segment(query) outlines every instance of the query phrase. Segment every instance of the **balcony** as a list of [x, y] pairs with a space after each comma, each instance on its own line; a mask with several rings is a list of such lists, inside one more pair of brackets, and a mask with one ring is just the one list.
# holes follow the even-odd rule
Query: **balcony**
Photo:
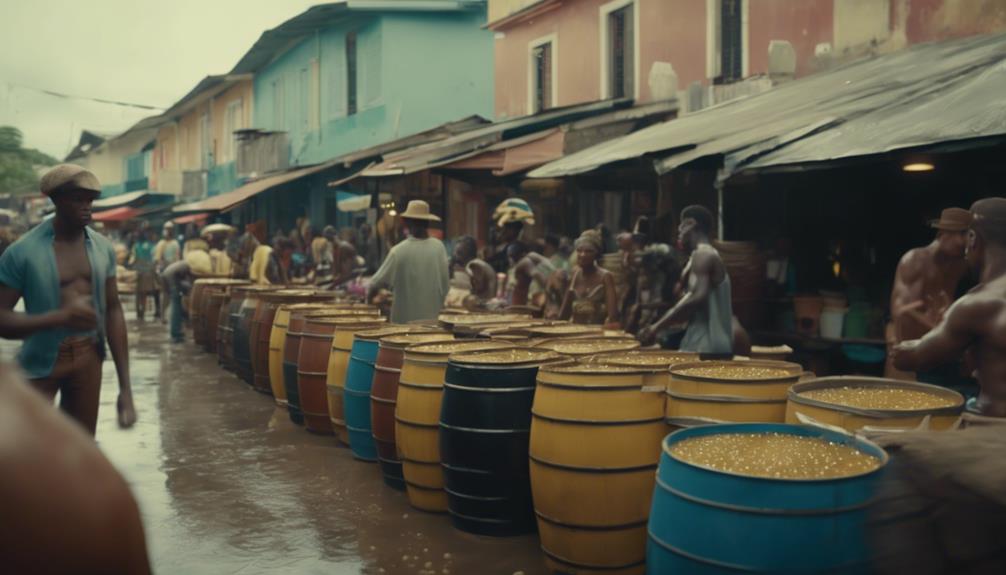
[[285, 170], [289, 167], [290, 143], [286, 132], [268, 132], [254, 129], [235, 131], [237, 149], [235, 167], [237, 179], [257, 178], [267, 173]]

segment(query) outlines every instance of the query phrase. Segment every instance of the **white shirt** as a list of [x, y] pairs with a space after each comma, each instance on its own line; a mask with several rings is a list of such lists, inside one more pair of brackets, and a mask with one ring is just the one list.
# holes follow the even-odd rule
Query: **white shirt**
[[372, 285], [390, 288], [394, 296], [390, 320], [395, 323], [407, 323], [411, 321], [437, 319], [449, 288], [448, 257], [446, 249], [441, 241], [435, 238], [409, 238], [392, 248], [386, 259], [371, 280]]

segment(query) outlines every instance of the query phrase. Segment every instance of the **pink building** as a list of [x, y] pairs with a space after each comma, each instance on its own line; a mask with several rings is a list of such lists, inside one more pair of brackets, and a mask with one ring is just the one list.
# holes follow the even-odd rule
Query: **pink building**
[[[910, 44], [1006, 29], [1006, 4], [1000, 0], [489, 0], [489, 28], [495, 32], [495, 113], [498, 118], [522, 116], [548, 108], [624, 96], [643, 102], [678, 96], [687, 110], [741, 94], [768, 88], [772, 82], [808, 74], [863, 55], [897, 50]], [[744, 80], [747, 86], [726, 86]]]

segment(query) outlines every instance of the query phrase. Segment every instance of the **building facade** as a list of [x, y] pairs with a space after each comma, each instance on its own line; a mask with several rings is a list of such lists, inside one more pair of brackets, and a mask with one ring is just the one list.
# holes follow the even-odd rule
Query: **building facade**
[[896, 50], [915, 43], [946, 39], [1000, 30], [1006, 27], [1006, 5], [995, 0], [489, 0], [489, 28], [495, 32], [495, 114], [497, 118], [522, 116], [548, 108], [624, 96], [643, 102], [678, 96], [686, 110], [769, 88], [773, 82], [810, 74], [865, 55]]

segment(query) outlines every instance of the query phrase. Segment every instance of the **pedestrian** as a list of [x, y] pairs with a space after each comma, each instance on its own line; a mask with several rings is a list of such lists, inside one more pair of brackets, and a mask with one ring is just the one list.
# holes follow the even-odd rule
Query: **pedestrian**
[[372, 273], [381, 264], [378, 242], [377, 238], [369, 224], [364, 223], [359, 227], [358, 250], [364, 262], [365, 273]]
[[[154, 253], [154, 259], [157, 273], [161, 274], [167, 266], [181, 259], [181, 246], [175, 235], [175, 224], [169, 221], [164, 224], [162, 231], [162, 237], [155, 246]], [[169, 294], [165, 288], [161, 285], [161, 308], [156, 315], [164, 321], [166, 318], [164, 311], [168, 304]]]
[[170, 323], [170, 336], [173, 343], [180, 343], [184, 341], [183, 323], [184, 317], [183, 298], [190, 293], [194, 279], [198, 276], [209, 276], [213, 268], [208, 254], [201, 250], [194, 250], [185, 256], [183, 260], [173, 263], [164, 270], [161, 275], [162, 282], [167, 288], [170, 295], [171, 308]]
[[573, 274], [564, 297], [559, 319], [568, 320], [581, 324], [603, 324], [606, 329], [620, 329], [614, 278], [612, 273], [599, 266], [598, 261], [603, 246], [600, 233], [595, 230], [587, 230], [576, 240], [577, 268]]
[[[972, 216], [969, 211], [961, 208], [952, 207], [943, 210], [940, 219], [929, 223], [936, 232], [936, 238], [928, 245], [913, 249], [904, 254], [897, 267], [890, 302], [891, 321], [886, 328], [886, 338], [890, 347], [902, 342], [921, 338], [938, 324], [954, 299], [959, 285], [967, 271], [965, 252], [968, 231]], [[960, 371], [951, 367], [947, 373], [921, 374], [920, 380], [929, 383], [947, 383], [955, 378]], [[885, 368], [885, 376], [905, 380], [915, 380], [917, 374], [898, 372], [889, 359]]]
[[893, 347], [895, 367], [902, 370], [923, 371], [961, 360], [967, 354], [973, 361], [980, 388], [978, 397], [969, 400], [966, 408], [968, 412], [987, 417], [1006, 418], [1006, 198], [987, 198], [972, 205], [971, 212], [973, 216], [967, 243], [967, 261], [980, 275], [979, 285], [959, 299], [947, 310], [939, 324], [920, 339], [903, 342]]
[[430, 213], [429, 206], [425, 201], [414, 200], [409, 202], [407, 210], [399, 215], [403, 224], [408, 230], [409, 237], [392, 248], [381, 267], [372, 277], [367, 300], [371, 301], [381, 287], [390, 287], [394, 298], [390, 318], [393, 323], [404, 323], [419, 320], [435, 320], [439, 315], [449, 288], [448, 256], [442, 241], [429, 236], [429, 222], [439, 222], [440, 218]]
[[512, 197], [501, 202], [494, 211], [493, 218], [496, 222], [499, 232], [495, 244], [498, 248], [497, 252], [487, 259], [488, 263], [499, 273], [507, 273], [510, 267], [510, 263], [507, 250], [511, 244], [521, 239], [525, 225], [534, 225], [535, 221], [533, 212], [529, 204], [520, 198]]
[[156, 269], [154, 259], [154, 234], [146, 230], [140, 230], [137, 235], [137, 240], [133, 243], [132, 252], [133, 268], [137, 275], [135, 295], [137, 320], [143, 321], [145, 314], [148, 295], [153, 297], [154, 303], [154, 318], [159, 319], [161, 315], [158, 275]]
[[12, 366], [0, 364], [0, 419], [3, 425], [4, 448], [0, 450], [0, 499], [5, 503], [0, 518], [0, 555], [5, 573], [42, 573], [49, 574], [94, 573], [144, 575], [150, 573], [144, 533], [139, 511], [128, 485], [91, 439], [75, 423], [56, 412], [28, 384]]
[[731, 358], [734, 352], [734, 325], [732, 311], [730, 279], [720, 255], [710, 242], [714, 219], [710, 211], [703, 206], [690, 205], [681, 212], [681, 222], [678, 230], [680, 242], [691, 254], [683, 272], [684, 289], [682, 297], [671, 309], [658, 320], [639, 331], [638, 338], [642, 341], [652, 341], [656, 334], [673, 325], [685, 322], [689, 324], [679, 347], [683, 351], [697, 352], [706, 356]]
[[543, 244], [543, 255], [549, 259], [555, 269], [569, 271], [571, 268], [569, 261], [568, 255], [564, 256], [560, 251], [561, 239], [557, 234], [550, 233], [545, 236]]
[[508, 254], [512, 265], [514, 282], [511, 288], [510, 304], [516, 306], [525, 306], [529, 305], [542, 311], [546, 302], [546, 288], [549, 278], [555, 273], [556, 269], [549, 258], [531, 251], [524, 242], [513, 242], [508, 249]]
[[[101, 185], [94, 174], [78, 166], [63, 163], [51, 169], [40, 180], [40, 191], [55, 203], [55, 216], [38, 225], [7, 250], [0, 259], [0, 337], [25, 340], [19, 356], [19, 362], [34, 386], [52, 402], [59, 392], [61, 409], [77, 421], [93, 436], [96, 428], [101, 382], [101, 365], [105, 355], [106, 339], [113, 357], [119, 382], [118, 419], [120, 427], [131, 427], [136, 421], [130, 382], [127, 333], [124, 312], [118, 296], [114, 247], [108, 239], [90, 228], [92, 202], [101, 194]], [[23, 296], [27, 313], [13, 312], [15, 304]]]

